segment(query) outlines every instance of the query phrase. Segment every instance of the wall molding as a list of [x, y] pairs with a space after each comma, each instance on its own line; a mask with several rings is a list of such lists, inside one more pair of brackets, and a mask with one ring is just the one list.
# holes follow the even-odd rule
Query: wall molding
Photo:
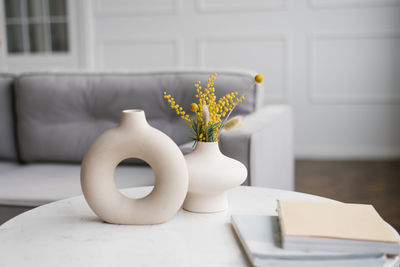
[[[157, 5], [148, 6], [140, 5], [133, 6], [112, 4], [118, 8], [110, 8], [109, 6], [105, 7], [104, 0], [96, 0], [94, 5], [95, 15], [97, 16], [112, 17], [129, 16], [138, 15], [136, 16], [157, 15], [176, 15], [181, 13], [182, 9], [182, 0], [171, 0], [171, 5], [167, 6]], [[134, 2], [133, 0], [130, 2]]]
[[207, 67], [206, 58], [206, 49], [207, 43], [218, 42], [224, 42], [228, 43], [237, 42], [264, 42], [275, 41], [282, 42], [283, 50], [284, 51], [282, 57], [284, 59], [282, 72], [283, 74], [282, 88], [278, 88], [282, 92], [278, 94], [272, 94], [268, 95], [268, 100], [279, 102], [284, 102], [288, 101], [289, 85], [290, 76], [289, 67], [290, 63], [289, 44], [289, 38], [287, 34], [248, 34], [245, 33], [241, 34], [232, 34], [204, 35], [197, 38], [196, 43], [196, 54], [197, 56], [196, 61], [198, 67]]
[[343, 1], [333, 0], [323, 0], [325, 1], [317, 0], [308, 0], [308, 4], [309, 8], [314, 9], [327, 9], [350, 8], [369, 8], [380, 7], [393, 6], [400, 5], [400, 1], [398, 0], [347, 0]]
[[307, 80], [307, 96], [310, 103], [315, 104], [400, 104], [400, 94], [396, 96], [390, 95], [372, 95], [350, 94], [342, 95], [339, 93], [325, 93], [322, 95], [317, 92], [315, 84], [316, 74], [315, 62], [316, 58], [315, 44], [317, 41], [332, 40], [361, 40], [400, 39], [400, 32], [372, 32], [368, 33], [364, 32], [355, 32], [351, 33], [347, 32], [339, 33], [338, 32], [332, 33], [315, 33], [309, 36], [308, 37], [307, 73], [308, 71]]
[[289, 0], [261, 0], [263, 1], [255, 0], [242, 0], [230, 1], [200, 0], [196, 0], [196, 11], [199, 13], [233, 13], [247, 11], [251, 12], [269, 11], [281, 11], [289, 9]]
[[174, 47], [174, 58], [173, 67], [182, 67], [184, 62], [183, 39], [180, 37], [160, 36], [154, 37], [156, 36], [138, 36], [134, 38], [106, 38], [100, 41], [98, 45], [98, 61], [97, 66], [101, 69], [105, 69], [105, 47], [108, 45], [122, 45], [126, 46], [135, 45], [142, 44], [140, 45], [147, 44], [172, 44]]

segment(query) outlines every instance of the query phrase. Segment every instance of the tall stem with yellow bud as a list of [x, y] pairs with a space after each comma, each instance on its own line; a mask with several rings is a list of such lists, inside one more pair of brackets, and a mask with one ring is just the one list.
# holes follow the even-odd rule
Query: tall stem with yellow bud
[[[262, 75], [261, 74], [257, 74], [254, 78], [254, 80], [252, 84], [242, 93], [239, 99], [242, 100], [244, 100], [245, 95], [253, 88], [256, 83], [261, 83], [263, 80], [264, 79]], [[232, 112], [239, 102], [237, 102], [229, 112], [222, 123], [218, 132], [217, 137], [218, 138], [221, 133], [222, 128], [223, 129], [226, 122]]]

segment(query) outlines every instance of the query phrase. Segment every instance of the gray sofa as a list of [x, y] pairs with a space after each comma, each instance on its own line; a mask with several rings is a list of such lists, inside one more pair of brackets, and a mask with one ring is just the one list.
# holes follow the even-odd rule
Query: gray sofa
[[[188, 148], [189, 127], [177, 117], [162, 97], [162, 90], [166, 89], [187, 110], [194, 97], [193, 82], [201, 80], [204, 84], [212, 71], [166, 71], [160, 72], [115, 73], [50, 73], [0, 74], [0, 223], [28, 209], [57, 200], [81, 194], [80, 183], [80, 164], [85, 152], [96, 137], [106, 130], [117, 125], [122, 110], [132, 108], [143, 109], [150, 124], [168, 134], [185, 152]], [[245, 115], [244, 127], [221, 134], [220, 146], [223, 153], [239, 160], [248, 167], [249, 175], [245, 184], [285, 189], [293, 189], [292, 118], [290, 108], [286, 106], [270, 106], [262, 107], [263, 88], [257, 84], [245, 101], [237, 107], [236, 112]], [[155, 182], [152, 170], [142, 162], [134, 160], [119, 166], [116, 171], [116, 183], [118, 188], [151, 185]], [[251, 84], [255, 73], [241, 71], [221, 71], [216, 81], [216, 89], [219, 96], [231, 91], [241, 92]]]

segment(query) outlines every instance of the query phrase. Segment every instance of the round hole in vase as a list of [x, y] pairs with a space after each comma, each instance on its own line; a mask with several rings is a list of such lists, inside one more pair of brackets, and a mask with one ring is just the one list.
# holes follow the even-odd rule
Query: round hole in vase
[[[131, 197], [125, 194], [123, 189], [132, 187], [145, 186], [150, 186], [154, 185], [155, 181], [155, 175], [153, 170], [148, 163], [138, 158], [128, 158], [119, 163], [114, 172], [114, 177], [116, 186], [124, 196]], [[150, 192], [146, 194], [138, 196], [138, 198], [142, 198], [148, 195]], [[134, 168], [134, 171], [131, 169]]]
[[[87, 152], [82, 163], [81, 172], [81, 183], [84, 196], [89, 205], [96, 215], [106, 222], [118, 224], [156, 224], [165, 222], [173, 216], [181, 206], [187, 193], [188, 181], [188, 173], [185, 160], [177, 145], [166, 135], [148, 124], [143, 110], [132, 109], [123, 111], [119, 125], [115, 128], [108, 130], [96, 139]], [[152, 167], [155, 177], [155, 184], [151, 193], [143, 198], [133, 199], [124, 196], [115, 185], [114, 172], [119, 163], [128, 158], [138, 158], [144, 160]]]

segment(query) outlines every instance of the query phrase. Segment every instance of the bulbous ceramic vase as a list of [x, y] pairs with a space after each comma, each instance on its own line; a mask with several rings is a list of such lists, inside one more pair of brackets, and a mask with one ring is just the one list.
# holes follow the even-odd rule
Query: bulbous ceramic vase
[[208, 213], [222, 211], [228, 208], [227, 190], [238, 186], [245, 181], [247, 174], [247, 168], [240, 162], [226, 156], [221, 153], [217, 142], [198, 142], [196, 147], [191, 153], [186, 155], [185, 157], [189, 172], [189, 186], [188, 193], [184, 202], [183, 207], [187, 211], [203, 213]]
[[[117, 224], [156, 224], [165, 222], [173, 216], [181, 206], [185, 198], [188, 187], [188, 172], [184, 157], [177, 145], [166, 135], [148, 124], [143, 110], [124, 110], [119, 126], [105, 132], [95, 140], [87, 152], [82, 163], [81, 172], [81, 184], [83, 193], [87, 202], [96, 215], [106, 222]], [[147, 162], [153, 169], [155, 176], [155, 185], [151, 193], [142, 199], [131, 199], [120, 193], [115, 184], [114, 177], [115, 169], [121, 161], [128, 158], [138, 158]]]

